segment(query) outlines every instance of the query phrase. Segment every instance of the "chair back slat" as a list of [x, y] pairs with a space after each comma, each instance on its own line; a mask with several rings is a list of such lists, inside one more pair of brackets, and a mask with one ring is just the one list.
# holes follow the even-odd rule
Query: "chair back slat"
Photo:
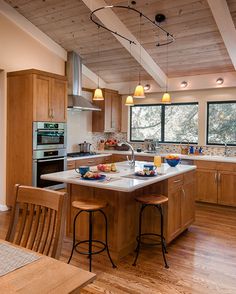
[[29, 240], [27, 247], [28, 249], [33, 250], [33, 248], [34, 244], [38, 229], [39, 225], [39, 221], [41, 212], [41, 207], [37, 205], [36, 207], [35, 205], [35, 209], [34, 222], [32, 224], [30, 237]]
[[[60, 252], [63, 234], [64, 224], [63, 224], [65, 209], [65, 199], [66, 193], [58, 192], [39, 188], [17, 185], [16, 186], [16, 193], [15, 204], [12, 210], [12, 215], [9, 229], [7, 235], [6, 240], [27, 248], [43, 254], [58, 258]], [[19, 221], [15, 220], [18, 217]], [[20, 205], [21, 209], [18, 209]]]
[[27, 247], [27, 242], [28, 244], [30, 233], [31, 235], [31, 230], [34, 217], [35, 209], [35, 205], [33, 204], [29, 204], [28, 211], [29, 214], [26, 221], [25, 233], [23, 237], [22, 244], [21, 242], [22, 246], [23, 247]]
[[28, 210], [28, 204], [26, 203], [24, 203], [22, 209], [21, 207], [22, 211], [22, 214], [20, 218], [19, 224], [19, 228], [18, 230], [16, 239], [15, 244], [20, 245], [22, 240], [23, 234], [25, 230], [25, 226], [27, 218]]
[[52, 248], [51, 244], [54, 242], [55, 238], [55, 232], [57, 217], [57, 213], [56, 211], [52, 211], [51, 216], [51, 225], [48, 231], [47, 238], [47, 242], [45, 243], [44, 252], [45, 255], [50, 255], [50, 251]]
[[44, 227], [43, 236], [42, 234], [41, 242], [39, 250], [40, 253], [43, 253], [47, 242], [48, 234], [50, 229], [52, 217], [52, 210], [50, 209], [48, 209], [46, 215]]

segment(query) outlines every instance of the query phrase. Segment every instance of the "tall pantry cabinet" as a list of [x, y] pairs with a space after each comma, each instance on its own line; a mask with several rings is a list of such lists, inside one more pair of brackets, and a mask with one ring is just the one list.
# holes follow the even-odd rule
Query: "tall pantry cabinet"
[[12, 206], [14, 197], [14, 186], [16, 183], [28, 185], [32, 185], [32, 175], [33, 131], [33, 121], [60, 122], [66, 122], [67, 106], [67, 82], [65, 76], [58, 75], [33, 69], [8, 73], [7, 78], [7, 166], [7, 205]]

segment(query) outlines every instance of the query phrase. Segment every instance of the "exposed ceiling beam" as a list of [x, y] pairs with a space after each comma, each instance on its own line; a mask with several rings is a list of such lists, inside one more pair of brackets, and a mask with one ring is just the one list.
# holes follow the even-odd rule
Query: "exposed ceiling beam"
[[236, 31], [235, 27], [229, 8], [226, 0], [207, 0], [217, 25], [223, 39], [228, 52], [235, 69], [236, 71]]
[[[96, 88], [98, 83], [98, 75], [96, 74], [87, 67], [84, 65], [82, 65], [82, 71], [83, 77], [88, 79], [94, 84], [90, 84], [92, 88]], [[99, 84], [101, 88], [110, 88], [106, 82], [104, 81], [99, 77]], [[83, 86], [85, 86], [84, 84]]]
[[[131, 55], [140, 63], [140, 45], [141, 47], [141, 57], [142, 55], [141, 65], [146, 71], [162, 88], [165, 87], [167, 78], [165, 74], [143, 47], [141, 46], [139, 42], [135, 37], [128, 29], [114, 12], [110, 9], [106, 9], [98, 12], [96, 15], [101, 22], [107, 27], [115, 31], [116, 31], [130, 39], [134, 41], [138, 45], [132, 45]], [[88, 8], [92, 11], [100, 7], [108, 5], [104, 0], [82, 0]], [[116, 39], [123, 45], [123, 47], [130, 51], [130, 46], [129, 42], [121, 38], [114, 34], [113, 34]]]

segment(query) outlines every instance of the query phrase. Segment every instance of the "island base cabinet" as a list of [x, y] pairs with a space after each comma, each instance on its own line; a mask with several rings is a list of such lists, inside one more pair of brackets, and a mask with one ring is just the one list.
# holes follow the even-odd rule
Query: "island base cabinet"
[[166, 187], [168, 190], [168, 202], [167, 225], [167, 229], [166, 240], [168, 244], [182, 232], [188, 228], [195, 220], [195, 194], [196, 186], [195, 175], [195, 171], [178, 176], [174, 177], [168, 180], [168, 186]]
[[[189, 226], [193, 223], [195, 217], [194, 202], [194, 198], [195, 172], [189, 172], [184, 174], [138, 189], [132, 192], [122, 192], [71, 184], [68, 185], [68, 192], [67, 235], [72, 237], [73, 221], [78, 210], [72, 207], [72, 202], [77, 200], [90, 201], [94, 200], [107, 202], [108, 206], [104, 210], [107, 216], [108, 222], [108, 231], [109, 247], [111, 252], [112, 258], [116, 261], [129, 254], [134, 251], [137, 245], [136, 239], [138, 232], [139, 217], [141, 205], [135, 200], [137, 196], [152, 194], [162, 194], [168, 196], [168, 203], [163, 205], [164, 223], [164, 235], [168, 244]], [[142, 221], [142, 233], [153, 233], [160, 234], [160, 214], [157, 208], [151, 206], [144, 209]], [[102, 214], [95, 212], [93, 218], [93, 239], [105, 241], [105, 226]], [[88, 240], [88, 213], [84, 212], [80, 214], [76, 227], [76, 240]], [[156, 237], [151, 237], [150, 240], [144, 240], [147, 242], [156, 242]], [[88, 249], [83, 246], [83, 250]]]

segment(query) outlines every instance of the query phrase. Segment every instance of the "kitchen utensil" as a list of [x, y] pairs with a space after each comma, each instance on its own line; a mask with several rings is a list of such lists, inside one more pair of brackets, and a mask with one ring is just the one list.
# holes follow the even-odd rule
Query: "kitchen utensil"
[[85, 140], [84, 143], [82, 143], [78, 144], [80, 149], [81, 154], [82, 153], [85, 153], [90, 152], [91, 144], [92, 143], [87, 143]]

